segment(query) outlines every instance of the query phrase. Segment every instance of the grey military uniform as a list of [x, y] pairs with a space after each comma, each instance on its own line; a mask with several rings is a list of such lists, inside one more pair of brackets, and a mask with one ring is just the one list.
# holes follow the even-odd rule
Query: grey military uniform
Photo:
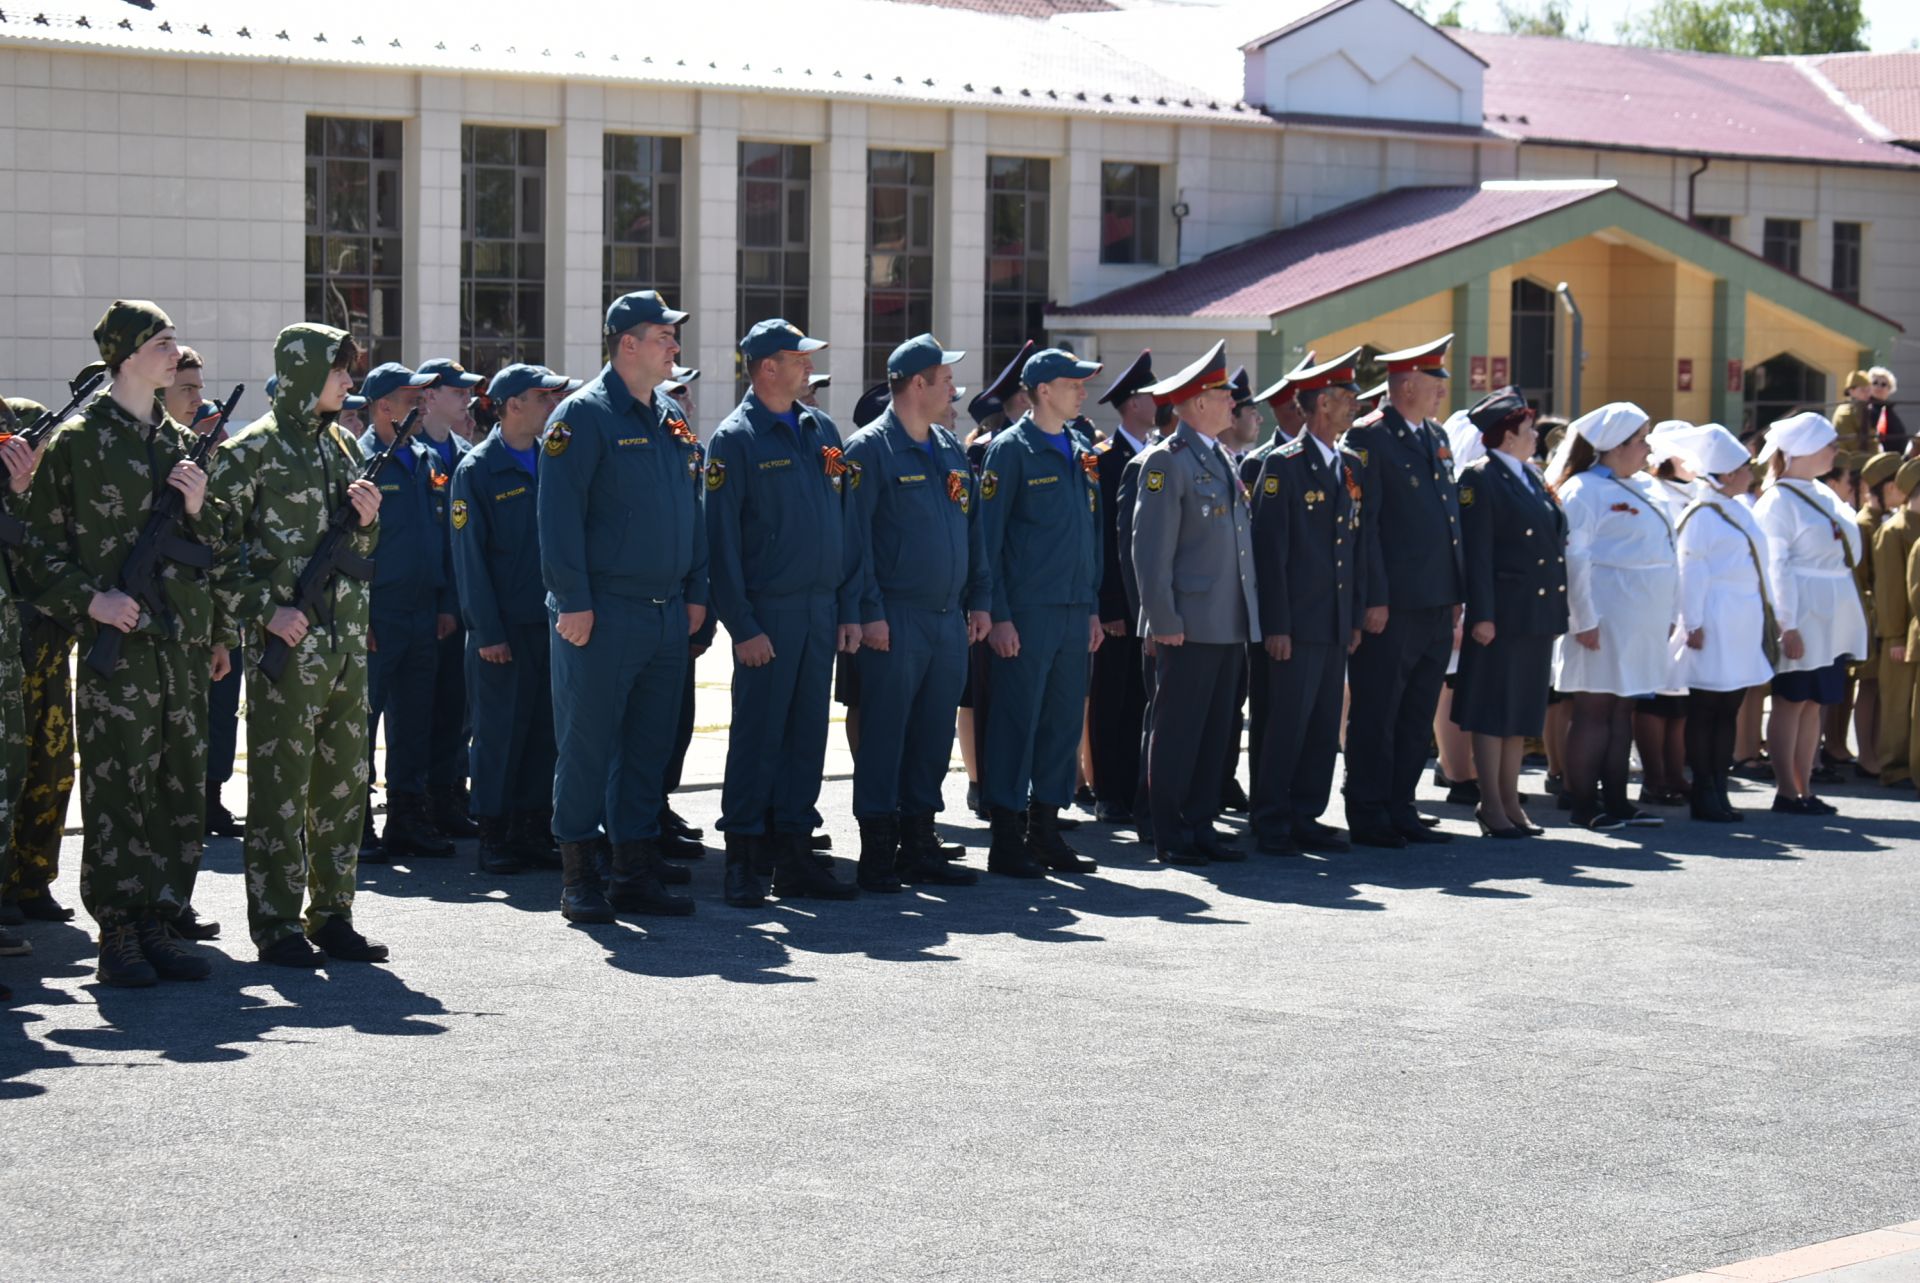
[[1249, 643], [1257, 639], [1258, 611], [1248, 495], [1233, 466], [1212, 441], [1182, 422], [1174, 434], [1142, 453], [1131, 531], [1132, 555], [1141, 603], [1139, 633], [1149, 637], [1184, 636], [1181, 646], [1157, 644], [1155, 693], [1149, 749], [1150, 803], [1156, 849], [1163, 857], [1185, 862], [1225, 854], [1213, 839], [1212, 822], [1219, 812], [1228, 765], [1233, 718]]

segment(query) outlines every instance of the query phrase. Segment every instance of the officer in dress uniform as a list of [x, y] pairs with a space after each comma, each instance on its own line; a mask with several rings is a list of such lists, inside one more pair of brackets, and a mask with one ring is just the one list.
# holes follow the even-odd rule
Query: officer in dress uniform
[[1158, 404], [1177, 406], [1181, 421], [1173, 434], [1141, 455], [1142, 476], [1132, 528], [1134, 562], [1142, 603], [1140, 632], [1153, 640], [1157, 656], [1156, 713], [1149, 752], [1154, 837], [1157, 855], [1165, 863], [1189, 865], [1245, 858], [1216, 835], [1212, 822], [1220, 811], [1234, 710], [1245, 667], [1245, 647], [1255, 636], [1258, 617], [1248, 496], [1218, 437], [1233, 425], [1234, 397], [1225, 366], [1223, 340], [1190, 367], [1148, 389]]
[[1060, 835], [1057, 812], [1071, 802], [1087, 683], [1088, 659], [1103, 639], [1096, 602], [1101, 566], [1097, 459], [1085, 438], [1070, 426], [1084, 404], [1086, 380], [1102, 368], [1059, 349], [1046, 349], [1031, 356], [1020, 373], [1033, 409], [995, 437], [986, 452], [980, 484], [982, 534], [992, 588], [992, 687], [982, 788], [993, 831], [988, 870], [1017, 877], [1040, 878], [1046, 871], [1091, 872], [1096, 864], [1073, 850]]
[[[1256, 512], [1260, 504], [1259, 476], [1266, 460], [1277, 448], [1298, 437], [1306, 422], [1306, 416], [1299, 408], [1292, 379], [1293, 373], [1316, 365], [1316, 354], [1310, 349], [1295, 369], [1253, 398], [1256, 407], [1264, 406], [1275, 417], [1275, 431], [1263, 442], [1247, 452], [1239, 464], [1240, 477], [1247, 488]], [[1249, 777], [1257, 789], [1261, 768], [1260, 760], [1266, 734], [1267, 674], [1269, 665], [1262, 642], [1248, 645], [1248, 743]]]
[[1430, 419], [1442, 404], [1449, 383], [1444, 358], [1452, 334], [1430, 343], [1379, 357], [1388, 372], [1388, 394], [1377, 424], [1349, 429], [1342, 444], [1361, 460], [1359, 482], [1362, 493], [1374, 500], [1378, 534], [1365, 576], [1367, 598], [1362, 642], [1349, 663], [1350, 702], [1346, 738], [1345, 799], [1353, 842], [1387, 848], [1451, 840], [1432, 829], [1415, 808], [1414, 799], [1464, 597], [1465, 577], [1457, 495], [1446, 437]]
[[[556, 635], [550, 658], [557, 757], [553, 786], [553, 837], [561, 844], [563, 917], [575, 922], [610, 922], [618, 911], [685, 916], [694, 902], [664, 889], [657, 840], [689, 646], [708, 614], [707, 529], [703, 518], [699, 445], [675, 401], [658, 393], [679, 350], [675, 332], [689, 314], [669, 308], [657, 291], [625, 294], [610, 306], [602, 329], [609, 361], [599, 375], [556, 407], [543, 435], [536, 513], [548, 614]], [[603, 883], [603, 859], [613, 880]]]
[[1097, 818], [1107, 824], [1127, 824], [1133, 815], [1137, 779], [1141, 770], [1141, 734], [1146, 701], [1140, 642], [1130, 622], [1138, 616], [1137, 605], [1130, 608], [1121, 569], [1122, 547], [1118, 531], [1119, 489], [1128, 463], [1146, 448], [1153, 435], [1154, 401], [1146, 389], [1155, 382], [1149, 350], [1143, 350], [1100, 398], [1098, 404], [1111, 406], [1119, 419], [1110, 437], [1097, 448], [1102, 520], [1103, 564], [1098, 608], [1105, 639], [1093, 662], [1090, 720]]
[[479, 828], [476, 862], [482, 872], [507, 875], [550, 860], [551, 788], [555, 756], [550, 665], [550, 633], [541, 578], [537, 515], [539, 435], [560, 398], [580, 385], [544, 367], [513, 363], [494, 375], [487, 394], [499, 414], [499, 425], [461, 459], [453, 478], [450, 520], [458, 597], [467, 633], [466, 675], [472, 719], [471, 806]]
[[934, 828], [954, 737], [955, 713], [966, 677], [967, 647], [988, 633], [990, 596], [978, 527], [971, 519], [977, 486], [958, 441], [938, 421], [952, 412], [952, 366], [966, 354], [947, 350], [929, 333], [900, 344], [888, 358], [889, 406], [847, 442], [847, 459], [858, 466], [862, 484], [847, 495], [851, 573], [841, 588], [844, 618], [850, 609], [862, 626], [862, 645], [855, 656], [861, 675], [863, 733], [855, 753], [854, 810], [861, 832], [858, 884], [865, 891], [898, 892], [904, 883], [972, 885], [976, 873], [947, 864]]
[[[410, 857], [451, 856], [454, 846], [432, 825], [428, 787], [440, 638], [450, 631], [457, 604], [448, 539], [447, 488], [450, 478], [437, 455], [415, 433], [379, 479], [382, 500], [381, 537], [371, 595], [368, 752], [370, 765], [377, 726], [385, 717], [387, 822], [380, 846], [362, 845], [362, 863]], [[372, 425], [359, 440], [360, 449], [369, 457], [393, 439], [397, 427], [435, 377], [387, 362], [370, 371], [362, 384]]]
[[[435, 828], [449, 838], [474, 837], [479, 830], [469, 814], [467, 778], [471, 731], [466, 696], [465, 663], [468, 636], [456, 610], [439, 636], [428, 765], [429, 816]], [[421, 395], [420, 442], [437, 455], [441, 472], [450, 478], [473, 445], [469, 435], [473, 429], [467, 401], [483, 379], [450, 357], [423, 360], [417, 373], [433, 378]]]
[[1331, 796], [1347, 657], [1359, 643], [1368, 543], [1373, 536], [1356, 456], [1334, 445], [1353, 417], [1357, 349], [1323, 365], [1297, 367], [1285, 380], [1306, 416], [1304, 432], [1270, 452], [1256, 481], [1253, 531], [1263, 646], [1255, 661], [1266, 699], [1252, 822], [1260, 852], [1296, 856], [1304, 850], [1339, 852], [1349, 848], [1339, 831], [1318, 821]]
[[741, 403], [719, 427], [710, 442], [706, 479], [713, 599], [734, 646], [733, 714], [719, 827], [726, 836], [725, 899], [738, 908], [765, 903], [755, 864], [772, 863], [776, 896], [839, 899], [856, 898], [858, 887], [839, 881], [810, 855], [810, 840], [824, 766], [834, 654], [859, 647], [860, 623], [839, 596], [846, 573], [843, 527], [845, 491], [862, 483], [861, 470], [843, 457], [838, 429], [826, 414], [798, 403], [812, 371], [810, 354], [827, 347], [782, 318], [758, 322], [739, 343], [750, 386]]

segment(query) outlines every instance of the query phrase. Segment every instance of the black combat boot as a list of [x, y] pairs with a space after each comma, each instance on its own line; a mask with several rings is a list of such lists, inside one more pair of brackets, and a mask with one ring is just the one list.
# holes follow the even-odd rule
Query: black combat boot
[[773, 895], [784, 898], [809, 898], [829, 900], [851, 900], [857, 898], [860, 890], [855, 884], [839, 882], [830, 870], [820, 866], [811, 847], [809, 835], [804, 833], [775, 833], [765, 839], [773, 848], [775, 864]]
[[477, 836], [480, 829], [470, 816], [467, 792], [463, 786], [457, 785], [441, 791], [432, 797], [427, 817], [433, 828], [448, 839], [463, 839]]
[[660, 830], [658, 840], [660, 854], [667, 859], [699, 860], [705, 856], [705, 848], [700, 839], [701, 831], [689, 825], [669, 808], [663, 806], [659, 815]]
[[692, 870], [681, 865], [669, 863], [666, 858], [657, 838], [649, 841], [653, 851], [650, 858], [650, 866], [654, 874], [664, 886], [684, 886], [692, 883]]
[[612, 853], [613, 868], [607, 898], [617, 912], [686, 917], [694, 912], [694, 902], [689, 898], [669, 893], [660, 881], [657, 870], [659, 856], [651, 838], [615, 843]]
[[663, 805], [660, 817], [662, 832], [698, 841], [704, 836], [704, 830], [700, 827], [691, 825], [685, 818], [681, 816], [668, 805]]
[[528, 869], [561, 867], [558, 846], [551, 835], [551, 816], [545, 813], [519, 812], [511, 817], [508, 843], [523, 867]]
[[988, 872], [1023, 879], [1040, 879], [1046, 876], [1046, 867], [1035, 861], [1029, 851], [1028, 836], [1028, 816], [1022, 812], [993, 808], [990, 812], [992, 839], [988, 860]]
[[766, 840], [760, 835], [726, 833], [725, 841], [724, 900], [729, 905], [742, 908], [760, 907], [765, 904], [766, 887], [756, 870], [757, 850]]
[[118, 987], [150, 987], [158, 983], [159, 975], [151, 961], [145, 956], [136, 926], [130, 922], [103, 928], [100, 943], [99, 959], [96, 977], [101, 983]]
[[137, 931], [141, 952], [161, 979], [172, 981], [196, 981], [206, 979], [211, 973], [211, 964], [206, 958], [187, 951], [169, 930], [166, 922], [157, 917], [150, 917], [139, 924]]
[[[900, 836], [899, 877], [905, 883], [952, 886], [976, 884], [978, 880], [978, 872], [948, 861], [958, 857], [948, 855], [948, 848], [939, 840], [931, 812], [915, 815], [901, 815], [899, 823]], [[965, 847], [957, 847], [958, 856], [964, 856]]]
[[495, 875], [517, 874], [523, 871], [523, 866], [510, 840], [510, 823], [503, 817], [483, 817], [478, 821], [479, 839], [476, 849], [476, 865], [480, 872]]
[[616, 921], [616, 914], [604, 895], [603, 882], [595, 862], [595, 844], [591, 842], [564, 842], [559, 844], [563, 875], [561, 910], [564, 918], [576, 923], [604, 924]]
[[888, 894], [900, 892], [904, 889], [895, 872], [900, 834], [896, 818], [892, 816], [858, 817], [861, 842], [856, 878], [859, 889], [867, 892]]
[[319, 929], [312, 931], [310, 938], [329, 958], [348, 961], [383, 962], [389, 958], [389, 948], [384, 944], [371, 941], [355, 929], [347, 917], [337, 914], [328, 917]]
[[1027, 818], [1027, 846], [1032, 859], [1050, 870], [1064, 872], [1092, 872], [1097, 870], [1097, 862], [1076, 852], [1060, 834], [1058, 823], [1058, 809], [1038, 802], [1031, 802]]
[[179, 938], [197, 941], [211, 941], [219, 936], [221, 928], [219, 922], [201, 917], [191, 904], [183, 907], [167, 925], [170, 932]]
[[399, 859], [411, 856], [426, 858], [446, 858], [454, 853], [454, 844], [434, 828], [430, 820], [427, 799], [421, 794], [389, 792], [387, 820], [381, 843], [389, 859]]

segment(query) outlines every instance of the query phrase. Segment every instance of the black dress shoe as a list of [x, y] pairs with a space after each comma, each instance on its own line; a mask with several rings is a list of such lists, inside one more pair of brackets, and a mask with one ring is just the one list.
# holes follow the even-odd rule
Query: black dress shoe
[[24, 924], [26, 916], [15, 899], [0, 899], [0, 927], [18, 926]]
[[1124, 826], [1132, 824], [1130, 812], [1120, 807], [1102, 803], [1095, 806], [1094, 817], [1096, 822], [1112, 826]]
[[1157, 848], [1156, 857], [1161, 863], [1174, 866], [1193, 867], [1206, 866], [1211, 862], [1207, 855], [1194, 848], [1179, 848], [1175, 849]]
[[1451, 843], [1452, 835], [1427, 827], [1423, 823], [1415, 825], [1395, 826], [1396, 830], [1409, 845], [1437, 845]]
[[1395, 828], [1384, 823], [1372, 823], [1350, 822], [1350, 841], [1354, 845], [1385, 849], [1404, 849], [1408, 844], [1407, 839]]
[[966, 800], [966, 806], [977, 818], [988, 819], [989, 817], [982, 801], [980, 785], [976, 782], [970, 782], [967, 787]]
[[245, 831], [243, 819], [236, 817], [217, 799], [208, 798], [205, 828], [205, 835], [210, 838], [243, 837]]
[[1194, 848], [1213, 863], [1235, 863], [1245, 861], [1247, 857], [1245, 852], [1239, 850], [1225, 842], [1220, 834], [1203, 831], [1195, 837]]
[[1455, 805], [1469, 805], [1476, 806], [1481, 802], [1482, 798], [1478, 780], [1453, 783], [1449, 788], [1445, 798], [1447, 803]]
[[1807, 810], [1811, 814], [1822, 816], [1829, 816], [1838, 814], [1838, 809], [1817, 796], [1810, 795], [1801, 799]]
[[259, 950], [259, 960], [263, 963], [292, 968], [318, 968], [325, 965], [325, 955], [315, 948], [301, 935], [286, 935]]
[[692, 825], [669, 806], [664, 806], [660, 814], [660, 825], [663, 834], [672, 834], [676, 836], [697, 841], [704, 836], [704, 829]]
[[1514, 826], [1496, 828], [1487, 819], [1482, 809], [1476, 806], [1474, 813], [1474, 818], [1483, 836], [1501, 840], [1516, 840], [1524, 838], [1527, 834], [1520, 827]]
[[1623, 822], [1619, 817], [1598, 811], [1584, 811], [1575, 807], [1570, 818], [1574, 826], [1596, 832], [1613, 832], [1623, 828]]
[[1229, 812], [1246, 813], [1250, 807], [1250, 801], [1246, 792], [1237, 780], [1229, 779], [1222, 791], [1222, 809]]
[[383, 962], [389, 958], [389, 950], [386, 945], [371, 941], [355, 929], [346, 917], [335, 915], [328, 918], [310, 937], [313, 943], [320, 947], [328, 957], [341, 960], [367, 962]]
[[1326, 853], [1344, 853], [1350, 851], [1351, 845], [1342, 831], [1314, 820], [1310, 820], [1295, 824], [1293, 840], [1302, 850]]
[[1092, 789], [1085, 785], [1080, 785], [1075, 791], [1073, 797], [1073, 804], [1089, 811], [1093, 811], [1097, 805], [1097, 799]]
[[1299, 857], [1304, 855], [1303, 843], [1295, 837], [1262, 838], [1257, 841], [1256, 849], [1260, 854], [1278, 857]]
[[667, 859], [699, 860], [705, 857], [705, 846], [697, 836], [688, 836], [684, 829], [670, 832], [664, 825], [656, 840], [661, 855]]
[[1631, 807], [1621, 810], [1616, 810], [1610, 813], [1626, 827], [1647, 828], [1663, 827], [1665, 818]]
[[62, 923], [71, 921], [75, 916], [75, 911], [60, 904], [49, 889], [42, 889], [37, 896], [21, 898], [18, 902], [21, 911], [27, 919], [45, 922]]
[[809, 849], [816, 852], [831, 851], [833, 847], [833, 840], [830, 834], [824, 832], [812, 834], [808, 840]]

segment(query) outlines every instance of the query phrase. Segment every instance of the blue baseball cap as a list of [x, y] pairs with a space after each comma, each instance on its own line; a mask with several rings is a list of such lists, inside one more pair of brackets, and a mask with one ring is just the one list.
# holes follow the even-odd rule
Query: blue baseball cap
[[399, 362], [388, 362], [374, 368], [363, 379], [360, 392], [369, 402], [377, 400], [403, 388], [424, 388], [435, 384], [436, 376], [423, 372], [415, 372]]
[[1101, 363], [1081, 361], [1071, 353], [1059, 348], [1049, 348], [1036, 353], [1027, 360], [1022, 370], [1021, 382], [1029, 388], [1034, 388], [1043, 383], [1057, 379], [1086, 379], [1099, 372], [1102, 367]]
[[640, 291], [625, 295], [613, 302], [606, 313], [603, 331], [605, 337], [612, 337], [643, 324], [679, 325], [688, 319], [689, 313], [670, 308], [657, 291]]
[[826, 342], [808, 337], [796, 326], [782, 318], [773, 318], [757, 323], [739, 343], [739, 350], [748, 364], [785, 351], [794, 351], [808, 353], [827, 348]]
[[429, 376], [429, 382], [426, 386], [439, 386], [471, 388], [483, 383], [483, 376], [469, 372], [456, 361], [450, 358], [435, 358], [423, 362], [416, 372], [422, 376]]
[[350, 394], [343, 400], [342, 411], [360, 411], [365, 409], [369, 402], [365, 396], [356, 394]]
[[927, 333], [905, 341], [893, 350], [887, 361], [887, 372], [890, 379], [904, 378], [943, 365], [954, 365], [966, 356], [965, 351], [948, 351], [932, 334]]
[[516, 363], [504, 367], [494, 375], [487, 388], [487, 394], [497, 403], [503, 403], [508, 399], [532, 389], [553, 390], [567, 387], [573, 381], [543, 366], [521, 363]]

